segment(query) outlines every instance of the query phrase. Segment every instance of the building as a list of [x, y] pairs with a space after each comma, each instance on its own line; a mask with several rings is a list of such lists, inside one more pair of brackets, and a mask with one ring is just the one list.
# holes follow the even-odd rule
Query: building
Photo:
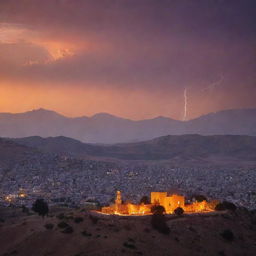
[[185, 204], [185, 196], [175, 194], [169, 195], [165, 192], [151, 192], [150, 204], [141, 204], [123, 203], [122, 201], [121, 192], [117, 190], [116, 195], [115, 203], [111, 205], [106, 207], [102, 207], [100, 212], [105, 214], [128, 215], [147, 215], [152, 214], [151, 209], [153, 206], [160, 205], [165, 208], [165, 213], [170, 214], [174, 213], [174, 210], [180, 207], [186, 212], [189, 213], [204, 212], [209, 211], [213, 211], [218, 201], [206, 202], [208, 201], [197, 202], [197, 201], [190, 204]]

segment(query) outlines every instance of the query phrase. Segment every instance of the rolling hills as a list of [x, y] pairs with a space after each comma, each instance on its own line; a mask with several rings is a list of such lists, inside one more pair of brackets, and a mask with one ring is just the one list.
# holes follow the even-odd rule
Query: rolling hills
[[66, 137], [54, 137], [44, 138], [36, 136], [16, 139], [12, 139], [15, 143], [40, 150], [40, 151], [74, 156], [84, 158], [107, 158], [123, 160], [179, 160], [183, 161], [188, 160], [203, 160], [211, 158], [227, 158], [235, 160], [241, 160], [256, 161], [256, 137], [252, 136], [228, 135], [216, 135], [212, 136], [192, 135], [183, 135], [173, 136], [169, 135], [142, 142], [130, 143], [124, 143], [109, 145], [88, 144]]

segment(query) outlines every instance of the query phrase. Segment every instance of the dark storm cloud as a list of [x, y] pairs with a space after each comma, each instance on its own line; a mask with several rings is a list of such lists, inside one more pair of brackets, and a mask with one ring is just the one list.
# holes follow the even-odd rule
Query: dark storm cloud
[[[193, 1], [187, 0], [162, 1], [152, 0], [95, 0], [89, 1], [75, 0], [47, 0], [43, 1], [35, 0], [1, 0], [0, 5], [0, 18], [3, 23], [16, 24], [32, 31], [38, 31], [41, 37], [82, 45], [88, 42], [96, 47], [91, 50], [85, 51], [81, 50], [73, 56], [49, 63], [27, 66], [12, 68], [2, 72], [2, 76], [36, 81], [47, 80], [59, 83], [65, 82], [80, 83], [92, 83], [104, 86], [138, 86], [142, 88], [175, 88], [187, 86], [196, 86], [203, 87], [209, 83], [213, 82], [223, 75], [226, 86], [252, 86], [255, 81], [254, 71], [256, 67], [255, 54], [256, 35], [255, 30], [256, 19], [255, 14], [256, 2], [249, 0], [208, 0], [197, 0]], [[41, 49], [35, 59], [41, 58]], [[13, 45], [14, 51], [21, 52]]]

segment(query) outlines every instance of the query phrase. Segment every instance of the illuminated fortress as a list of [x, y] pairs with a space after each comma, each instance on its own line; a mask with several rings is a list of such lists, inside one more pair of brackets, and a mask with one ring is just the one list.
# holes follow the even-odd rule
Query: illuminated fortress
[[150, 204], [146, 204], [142, 203], [141, 204], [123, 203], [122, 200], [120, 191], [117, 191], [116, 196], [115, 203], [111, 205], [106, 207], [102, 207], [100, 212], [105, 214], [128, 215], [148, 215], [152, 214], [151, 209], [153, 206], [160, 205], [164, 207], [166, 214], [170, 214], [174, 213], [174, 210], [180, 207], [187, 213], [205, 212], [214, 211], [215, 206], [219, 202], [215, 201], [209, 202], [205, 201], [199, 202], [196, 201], [190, 204], [185, 204], [185, 197], [177, 194], [168, 195], [167, 192], [151, 192]]

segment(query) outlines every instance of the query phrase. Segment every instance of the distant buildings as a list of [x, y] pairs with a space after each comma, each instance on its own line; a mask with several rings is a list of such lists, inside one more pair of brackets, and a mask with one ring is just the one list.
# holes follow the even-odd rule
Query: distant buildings
[[105, 214], [128, 215], [146, 215], [151, 214], [151, 208], [154, 206], [160, 205], [164, 207], [166, 214], [172, 214], [180, 206], [184, 211], [189, 213], [213, 211], [215, 207], [218, 202], [216, 201], [209, 202], [205, 201], [199, 202], [194, 202], [191, 204], [185, 204], [185, 196], [174, 194], [168, 196], [167, 192], [151, 192], [151, 197], [150, 204], [143, 204], [145, 203], [137, 204], [133, 204], [129, 202], [123, 203], [122, 200], [120, 191], [117, 191], [116, 196], [115, 203], [111, 205], [106, 207], [102, 207], [101, 212]]

